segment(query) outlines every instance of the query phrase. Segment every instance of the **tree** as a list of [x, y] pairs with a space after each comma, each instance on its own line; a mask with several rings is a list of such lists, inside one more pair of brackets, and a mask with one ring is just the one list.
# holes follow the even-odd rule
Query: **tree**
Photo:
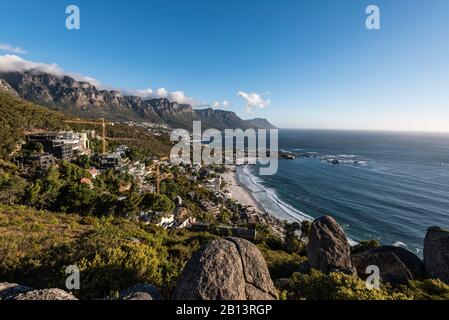
[[88, 215], [93, 213], [94, 206], [96, 198], [96, 193], [88, 186], [84, 184], [80, 184], [79, 182], [70, 182], [64, 186], [61, 190], [58, 202], [60, 210], [64, 212], [77, 213], [84, 215]]
[[301, 248], [301, 243], [296, 235], [296, 232], [300, 230], [301, 226], [298, 222], [294, 222], [292, 223], [286, 223], [285, 228], [286, 234], [284, 244], [285, 242], [285, 250], [290, 253], [300, 252]]
[[142, 197], [137, 193], [132, 192], [128, 195], [126, 199], [121, 202], [119, 212], [120, 210], [120, 215], [127, 217], [135, 217], [138, 212], [140, 203], [142, 202]]
[[64, 161], [61, 166], [61, 177], [65, 180], [69, 182], [79, 182], [81, 179], [89, 176], [88, 172], [84, 169], [73, 163], [71, 163]]
[[22, 198], [26, 184], [25, 180], [18, 176], [9, 174], [4, 175], [0, 177], [0, 203], [5, 203], [11, 205], [17, 202]]
[[42, 184], [43, 188], [41, 195], [41, 205], [40, 210], [43, 207], [50, 208], [54, 203], [58, 197], [60, 189], [63, 185], [63, 181], [60, 179], [60, 175], [59, 171], [56, 167], [52, 166], [45, 174], [42, 180]]
[[104, 192], [98, 195], [96, 200], [95, 203], [95, 207], [94, 214], [98, 216], [112, 215], [116, 213], [119, 203], [118, 198], [116, 195]]
[[220, 215], [218, 216], [218, 220], [220, 223], [229, 224], [230, 222], [231, 216], [232, 218], [232, 213], [228, 210], [223, 208], [223, 209], [220, 210]]
[[86, 155], [82, 155], [78, 156], [75, 162], [78, 166], [85, 169], [89, 169], [91, 166], [91, 162], [90, 158]]
[[23, 146], [23, 149], [30, 151], [32, 153], [36, 154], [40, 154], [44, 152], [44, 148], [43, 144], [39, 142], [38, 142], [33, 141], [29, 142]]
[[41, 180], [36, 181], [30, 185], [28, 187], [25, 192], [24, 199], [25, 203], [30, 206], [36, 207], [40, 207], [41, 205], [40, 198], [40, 194], [43, 186]]
[[174, 202], [171, 200], [165, 195], [160, 195], [153, 193], [148, 193], [144, 195], [142, 202], [142, 206], [145, 208], [150, 209], [154, 211], [161, 212], [170, 212], [174, 210], [175, 206]]
[[312, 222], [307, 220], [303, 220], [301, 223], [300, 232], [301, 230], [300, 241], [301, 241], [304, 235], [305, 235], [307, 238], [309, 234], [312, 226]]

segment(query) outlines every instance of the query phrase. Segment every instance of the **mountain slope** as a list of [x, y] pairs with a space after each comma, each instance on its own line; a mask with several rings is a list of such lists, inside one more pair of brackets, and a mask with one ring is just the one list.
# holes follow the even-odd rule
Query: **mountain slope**
[[[20, 147], [21, 142], [24, 141], [24, 133], [28, 131], [39, 130], [66, 130], [71, 129], [76, 130], [89, 129], [100, 130], [99, 127], [84, 125], [67, 125], [62, 121], [73, 118], [72, 116], [50, 108], [40, 106], [11, 94], [4, 89], [0, 89], [0, 158], [5, 158]], [[119, 138], [126, 138], [126, 145], [137, 148], [147, 155], [169, 155], [170, 143], [167, 137], [156, 137], [142, 128], [135, 127], [131, 127], [122, 124], [118, 124], [107, 128], [107, 133], [108, 137]]]
[[252, 126], [264, 129], [274, 129], [278, 128], [276, 127], [270, 123], [267, 119], [259, 118], [253, 118], [255, 119], [250, 119], [246, 120], [246, 123], [250, 124]]
[[85, 82], [79, 82], [68, 76], [61, 77], [36, 71], [27, 71], [25, 72], [0, 72], [0, 78], [4, 79], [4, 86], [9, 85], [8, 87], [24, 99], [47, 106], [75, 115], [90, 118], [104, 118], [114, 121], [147, 121], [159, 123], [166, 123], [174, 127], [191, 128], [193, 120], [202, 121], [203, 128], [215, 128], [219, 129], [234, 128], [246, 129], [252, 127], [258, 127], [239, 118], [234, 112], [221, 110], [207, 109], [194, 109], [191, 105], [172, 102], [164, 98], [160, 99], [145, 100], [135, 96], [124, 96], [117, 91], [99, 90], [92, 84]]
[[5, 90], [0, 90], [0, 157], [3, 158], [15, 150], [22, 139], [24, 131], [30, 131], [37, 128], [48, 130], [55, 130], [63, 128], [63, 119], [67, 118], [62, 113], [39, 106], [10, 94]]

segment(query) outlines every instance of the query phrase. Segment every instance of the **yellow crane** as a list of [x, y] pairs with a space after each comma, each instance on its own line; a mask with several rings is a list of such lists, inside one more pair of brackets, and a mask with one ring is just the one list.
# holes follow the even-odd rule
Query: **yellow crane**
[[103, 118], [98, 119], [100, 120], [64, 120], [65, 123], [79, 124], [100, 125], [102, 128], [102, 153], [106, 155], [106, 140], [108, 139], [106, 136], [106, 126], [112, 126], [115, 124], [111, 122], [110, 122]]
[[172, 177], [174, 176], [170, 173], [162, 173], [161, 175], [160, 169], [160, 165], [158, 164], [154, 164], [150, 166], [150, 170], [154, 170], [155, 168], [156, 187], [156, 193], [159, 194], [160, 194], [160, 182], [166, 179], [174, 178]]

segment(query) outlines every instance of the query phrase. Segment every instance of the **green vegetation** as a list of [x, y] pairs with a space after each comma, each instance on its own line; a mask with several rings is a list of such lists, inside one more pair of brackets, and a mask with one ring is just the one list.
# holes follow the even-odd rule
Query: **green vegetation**
[[258, 247], [264, 257], [268, 267], [272, 279], [290, 278], [298, 269], [301, 263], [308, 259], [295, 253], [290, 255], [288, 252], [281, 250], [275, 250], [271, 249], [268, 245], [264, 244], [259, 244]]
[[[220, 200], [210, 191], [199, 185], [200, 179], [210, 178], [204, 169], [195, 176], [197, 180], [189, 178], [191, 167], [182, 165], [173, 167], [167, 165], [161, 168], [161, 173], [167, 176], [160, 182], [160, 194], [141, 193], [133, 177], [127, 173], [110, 170], [92, 179], [88, 169], [96, 164], [95, 157], [80, 156], [71, 163], [61, 161], [44, 173], [33, 167], [23, 169], [10, 162], [13, 155], [42, 154], [43, 146], [38, 143], [23, 144], [25, 131], [68, 129], [62, 122], [69, 117], [59, 112], [30, 103], [4, 93], [0, 93], [0, 233], [0, 280], [18, 283], [35, 288], [64, 287], [66, 277], [65, 268], [70, 265], [78, 265], [82, 276], [81, 290], [73, 292], [78, 298], [90, 299], [116, 296], [118, 291], [138, 283], [150, 283], [156, 285], [165, 297], [169, 298], [185, 264], [200, 247], [218, 237], [217, 225], [221, 224], [255, 228], [257, 232], [256, 243], [267, 263], [270, 274], [284, 299], [358, 299], [388, 300], [405, 299], [449, 299], [449, 286], [437, 280], [413, 281], [395, 288], [386, 285], [374, 290], [367, 289], [364, 282], [356, 276], [339, 273], [324, 274], [315, 270], [305, 273], [298, 272], [307, 259], [304, 241], [310, 232], [311, 222], [285, 224], [285, 239], [274, 233], [268, 225], [258, 223], [250, 226], [240, 218], [240, 211], [231, 200]], [[128, 146], [127, 157], [132, 161], [141, 161], [148, 165], [155, 159], [168, 155], [170, 144], [167, 136], [155, 137], [141, 128], [118, 124], [108, 127], [108, 147], [113, 148], [122, 142]], [[152, 224], [146, 225], [137, 221], [136, 216], [141, 211], [172, 213], [175, 207], [173, 199], [180, 196], [188, 216], [211, 224], [210, 232], [194, 232], [186, 230], [166, 230]], [[381, 245], [375, 240], [367, 240], [352, 248], [353, 253], [362, 251]], [[202, 208], [204, 200], [222, 206], [216, 217]], [[99, 128], [86, 125], [70, 125], [76, 131]], [[94, 150], [100, 150], [102, 141], [94, 139], [90, 142]], [[225, 169], [219, 165], [210, 167], [218, 173]], [[154, 184], [156, 178], [147, 178]]]
[[365, 240], [361, 241], [356, 245], [351, 248], [351, 253], [356, 253], [363, 252], [363, 251], [377, 247], [378, 247], [381, 245], [379, 241], [374, 239], [370, 239], [372, 240]]
[[23, 141], [23, 136], [25, 131], [31, 131], [35, 129], [54, 130], [63, 128], [63, 119], [67, 118], [64, 114], [47, 108], [36, 105], [19, 98], [0, 91], [0, 157], [5, 158], [10, 154], [17, 150], [18, 145]]
[[36, 288], [63, 287], [66, 279], [65, 268], [70, 265], [78, 265], [82, 275], [82, 286], [80, 290], [73, 293], [79, 297], [87, 299], [115, 296], [117, 292], [137, 283], [151, 283], [159, 287], [168, 298], [184, 266], [195, 250], [215, 237], [206, 233], [200, 234], [184, 231], [173, 231], [169, 233], [165, 230], [154, 226], [145, 226], [122, 218], [106, 217], [98, 218], [90, 216], [84, 217], [76, 215], [59, 214], [22, 207], [0, 206], [0, 257], [0, 280], [24, 284]]
[[394, 289], [388, 285], [383, 285], [378, 289], [368, 289], [363, 281], [355, 275], [349, 275], [341, 273], [331, 273], [327, 275], [313, 269], [308, 273], [294, 273], [290, 280], [282, 283], [280, 288], [287, 299], [327, 300], [417, 300], [428, 299], [433, 300], [448, 299], [449, 295], [449, 286], [443, 283], [439, 280], [411, 281], [407, 286], [402, 285]]

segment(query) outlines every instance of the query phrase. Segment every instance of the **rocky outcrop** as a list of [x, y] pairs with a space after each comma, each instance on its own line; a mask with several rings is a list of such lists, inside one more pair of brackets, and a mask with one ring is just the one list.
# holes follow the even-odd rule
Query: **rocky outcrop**
[[155, 286], [148, 284], [138, 284], [131, 287], [120, 292], [120, 299], [127, 300], [162, 300], [162, 296], [161, 295]]
[[394, 285], [399, 284], [406, 284], [409, 280], [413, 280], [413, 277], [411, 273], [404, 263], [398, 258], [398, 256], [391, 251], [385, 250], [376, 250], [376, 248], [352, 255], [352, 262], [357, 271], [359, 277], [364, 280], [369, 276], [366, 272], [368, 266], [376, 266], [379, 268], [380, 278], [384, 281]]
[[438, 278], [444, 282], [449, 284], [449, 231], [443, 229], [438, 227], [432, 227], [427, 230], [424, 242], [424, 261], [425, 271], [426, 277], [433, 278]]
[[71, 294], [67, 292], [60, 289], [56, 289], [54, 288], [52, 289], [47, 289], [30, 291], [25, 293], [18, 294], [11, 298], [11, 300], [76, 300], [78, 299]]
[[351, 263], [350, 250], [350, 245], [343, 230], [335, 220], [335, 219], [329, 216], [324, 216], [317, 219], [313, 222], [309, 236], [309, 242], [307, 252], [308, 262], [311, 268], [319, 270], [325, 273], [336, 272], [353, 273], [354, 271]]
[[274, 129], [278, 128], [276, 127], [270, 123], [267, 119], [261, 118], [256, 118], [252, 119], [244, 120], [248, 123], [253, 126], [264, 129]]
[[16, 96], [18, 96], [18, 93], [10, 86], [8, 82], [2, 79], [0, 79], [0, 92], [2, 92], [2, 91], [13, 95]]
[[271, 300], [277, 298], [277, 293], [270, 277], [266, 263], [258, 248], [250, 242], [239, 238], [228, 238], [224, 239], [216, 240], [195, 253], [184, 269], [182, 275], [172, 297], [177, 300]]
[[24, 99], [40, 104], [53, 107], [65, 112], [88, 118], [101, 117], [114, 121], [148, 121], [160, 123], [166, 123], [174, 127], [192, 128], [192, 121], [201, 121], [204, 129], [211, 128], [222, 129], [236, 129], [259, 128], [256, 124], [242, 120], [235, 112], [210, 108], [200, 109], [195, 109], [192, 105], [180, 103], [163, 98], [145, 100], [141, 97], [124, 95], [117, 91], [112, 90], [99, 90], [93, 84], [83, 81], [77, 81], [68, 76], [60, 76], [33, 70], [22, 72], [4, 72], [0, 71], [1, 78], [0, 89], [4, 86], [7, 90], [12, 92]]
[[4, 300], [9, 299], [19, 294], [25, 293], [27, 292], [32, 291], [32, 289], [28, 287], [20, 285], [13, 283], [0, 283], [0, 300]]
[[417, 256], [408, 250], [404, 248], [395, 246], [380, 246], [368, 250], [372, 253], [387, 252], [393, 253], [406, 267], [415, 280], [423, 279], [424, 275], [424, 264], [422, 260]]

